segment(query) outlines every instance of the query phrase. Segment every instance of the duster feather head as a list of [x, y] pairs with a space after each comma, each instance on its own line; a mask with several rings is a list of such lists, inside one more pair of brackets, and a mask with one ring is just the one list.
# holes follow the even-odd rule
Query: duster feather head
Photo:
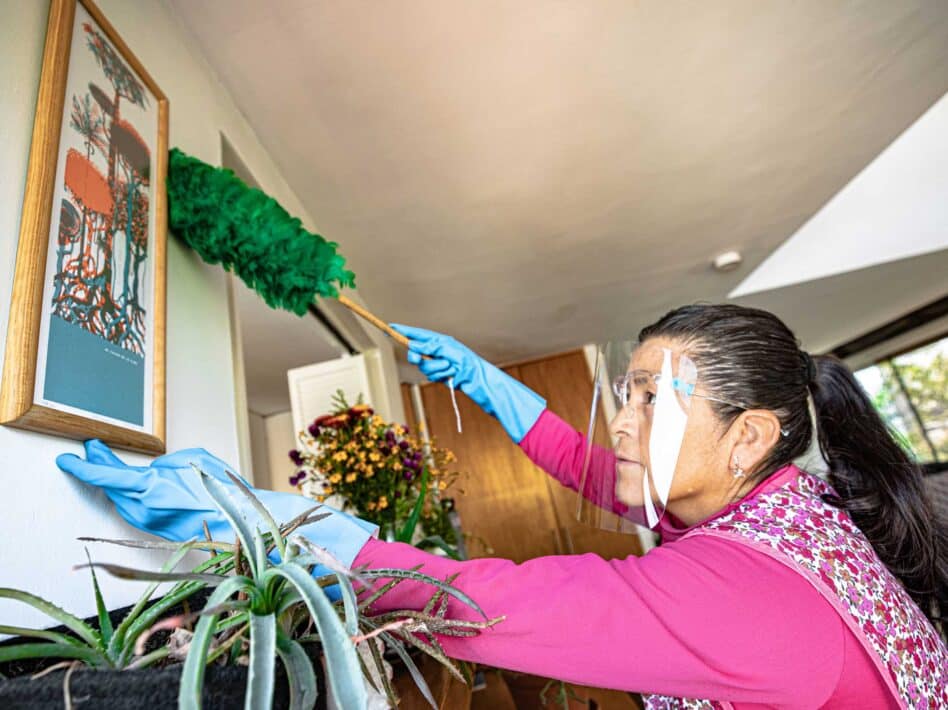
[[299, 219], [292, 216], [273, 199], [258, 189], [250, 188], [231, 171], [211, 166], [174, 148], [170, 152], [167, 183], [168, 195], [169, 227], [208, 263], [219, 263], [235, 273], [271, 307], [285, 309], [303, 316], [315, 296], [338, 297], [338, 287], [354, 287], [354, 274], [345, 268], [345, 259], [336, 252], [336, 244], [306, 230]]

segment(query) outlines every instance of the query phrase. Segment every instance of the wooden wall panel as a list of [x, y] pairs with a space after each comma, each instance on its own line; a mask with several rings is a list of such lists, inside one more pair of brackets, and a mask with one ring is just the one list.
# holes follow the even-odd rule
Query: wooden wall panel
[[[424, 385], [421, 390], [429, 428], [437, 443], [454, 451], [459, 459], [459, 469], [468, 473], [456, 486], [455, 498], [465, 532], [485, 540], [493, 549], [493, 554], [519, 562], [541, 555], [594, 552], [608, 559], [641, 553], [635, 536], [607, 532], [591, 528], [576, 521], [576, 495], [559, 484], [531, 463], [506, 434], [498, 422], [484, 413], [462, 393], [456, 393], [463, 424], [463, 433], [458, 435], [449, 390], [444, 385]], [[507, 372], [546, 398], [550, 409], [579, 430], [586, 430], [591, 391], [591, 379], [582, 351], [575, 351], [507, 368]], [[474, 543], [469, 551], [472, 556], [485, 556], [488, 551]], [[597, 441], [609, 445], [605, 425], [601, 423]]]
[[[458, 469], [467, 473], [452, 489], [464, 531], [487, 542], [493, 550], [493, 555], [520, 562], [536, 557], [561, 552], [555, 541], [557, 527], [545, 474], [531, 464], [524, 454], [511, 442], [498, 422], [484, 413], [462, 393], [456, 393], [463, 424], [463, 434], [458, 434], [449, 391], [444, 385], [427, 385], [422, 388], [423, 402], [430, 431], [436, 444], [451, 449], [458, 457]], [[468, 550], [471, 557], [488, 556], [488, 551], [474, 540]]]
[[[592, 383], [585, 357], [580, 350], [520, 365], [515, 376], [546, 399], [548, 408], [581, 432], [586, 432], [592, 393]], [[631, 554], [641, 554], [641, 548], [635, 536], [596, 529], [577, 520], [578, 499], [574, 492], [547, 476], [550, 495], [555, 507], [559, 532], [564, 549], [572, 554], [593, 552], [607, 559], [627, 557]], [[600, 414], [595, 437], [596, 444], [611, 446], [605, 420]]]

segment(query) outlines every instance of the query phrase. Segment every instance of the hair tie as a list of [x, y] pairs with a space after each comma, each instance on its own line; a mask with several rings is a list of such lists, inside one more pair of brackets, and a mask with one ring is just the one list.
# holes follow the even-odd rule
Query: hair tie
[[803, 357], [806, 370], [806, 377], [808, 385], [816, 382], [817, 378], [817, 367], [816, 363], [811, 355], [805, 351], [801, 351]]

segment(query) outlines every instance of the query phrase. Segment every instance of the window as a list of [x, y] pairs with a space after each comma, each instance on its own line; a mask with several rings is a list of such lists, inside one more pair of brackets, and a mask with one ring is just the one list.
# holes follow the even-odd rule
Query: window
[[919, 463], [939, 469], [948, 467], [948, 335], [937, 340], [898, 355], [889, 357], [856, 371], [856, 377], [872, 399], [875, 405], [906, 448], [912, 452]]

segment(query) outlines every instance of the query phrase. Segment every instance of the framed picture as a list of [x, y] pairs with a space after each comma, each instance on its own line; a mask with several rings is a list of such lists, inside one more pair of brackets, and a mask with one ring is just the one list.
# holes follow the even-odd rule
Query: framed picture
[[24, 199], [0, 397], [0, 423], [80, 439], [97, 437], [116, 447], [159, 454], [165, 450], [165, 370], [166, 192], [168, 100], [100, 11], [90, 0], [52, 0], [51, 4]]

